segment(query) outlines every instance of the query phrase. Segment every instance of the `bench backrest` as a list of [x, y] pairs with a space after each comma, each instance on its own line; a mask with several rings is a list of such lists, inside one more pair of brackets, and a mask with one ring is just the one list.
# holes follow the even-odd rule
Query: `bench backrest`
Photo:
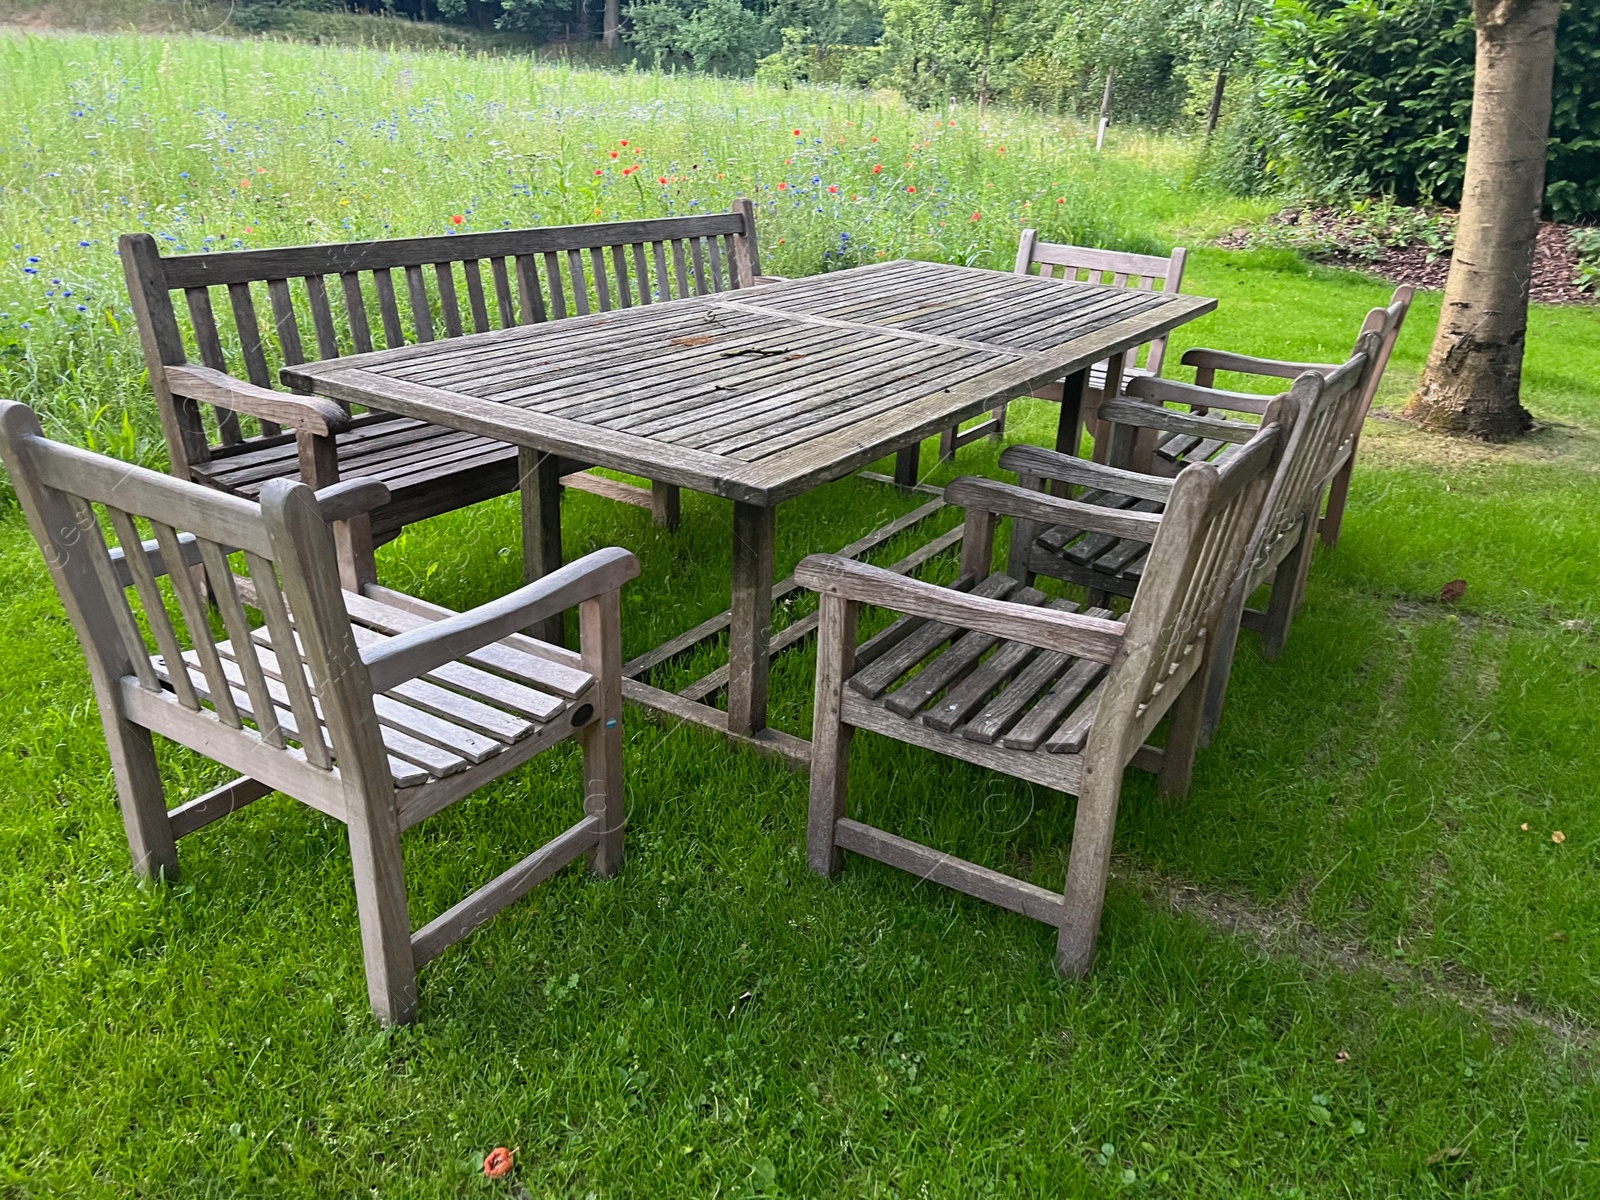
[[[187, 478], [189, 465], [281, 434], [274, 425], [175, 395], [162, 368], [192, 361], [270, 389], [283, 365], [637, 305], [748, 287], [760, 273], [753, 204], [741, 199], [728, 213], [355, 243], [163, 256], [150, 234], [126, 235], [119, 243], [129, 290], [175, 473]], [[218, 302], [230, 309], [231, 322], [218, 321]]]
[[1197, 672], [1208, 645], [1215, 640], [1222, 612], [1254, 532], [1299, 410], [1292, 395], [1273, 399], [1257, 432], [1219, 465], [1211, 462], [1190, 464], [1177, 475], [1138, 588], [1126, 618], [1124, 646], [1105, 683], [1094, 731], [1112, 742], [1088, 747], [1091, 757], [1105, 753], [1118, 770], [1143, 743], [1159, 717], [1170, 708], [1174, 695]]
[[[1071, 281], [1081, 281], [1140, 290], [1158, 290], [1174, 294], [1180, 291], [1187, 255], [1186, 248], [1178, 247], [1167, 257], [1130, 253], [1039, 241], [1035, 229], [1023, 229], [1019, 243], [1015, 272]], [[1154, 376], [1161, 373], [1168, 336], [1163, 335], [1130, 352], [1129, 365], [1138, 365]]]
[[1381, 383], [1384, 372], [1401, 332], [1416, 289], [1409, 285], [1402, 285], [1393, 292], [1389, 305], [1370, 310], [1358, 335], [1357, 350], [1366, 334], [1376, 334], [1379, 340], [1373, 358], [1373, 363], [1355, 408], [1351, 430], [1352, 436], [1357, 436], [1369, 412]]
[[[340, 771], [351, 775], [359, 762], [384, 768], [383, 744], [377, 740], [372, 694], [340, 596], [333, 542], [310, 488], [284, 480], [270, 484], [260, 504], [44, 438], [36, 414], [23, 404], [0, 401], [0, 452], [86, 654], [103, 715], [143, 725], [334, 815], [343, 817]], [[257, 649], [243, 605], [261, 612], [272, 650]], [[208, 586], [227, 636], [227, 650], [219, 652], [204, 590]], [[169, 610], [159, 580], [169, 579], [177, 614]], [[236, 577], [230, 555], [242, 556], [245, 573]]]

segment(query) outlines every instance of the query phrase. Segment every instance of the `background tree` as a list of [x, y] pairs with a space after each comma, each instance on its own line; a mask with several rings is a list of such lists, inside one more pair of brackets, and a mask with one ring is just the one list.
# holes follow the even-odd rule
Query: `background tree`
[[1531, 274], [1543, 196], [1560, 0], [1474, 0], [1477, 50], [1472, 111], [1460, 217], [1439, 325], [1418, 393], [1406, 411], [1426, 428], [1469, 434], [1490, 441], [1511, 440], [1531, 426], [1531, 416], [1519, 402]]

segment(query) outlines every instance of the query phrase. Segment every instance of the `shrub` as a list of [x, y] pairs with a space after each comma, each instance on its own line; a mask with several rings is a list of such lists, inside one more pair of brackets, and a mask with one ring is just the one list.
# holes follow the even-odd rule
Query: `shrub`
[[[1471, 106], [1475, 50], [1473, 23], [1466, 5], [1424, 0], [1278, 0], [1264, 31], [1262, 96], [1278, 132], [1269, 142], [1277, 171], [1316, 194], [1388, 194], [1408, 202], [1455, 204], [1460, 200]], [[1546, 198], [1550, 212], [1560, 221], [1600, 212], [1600, 5], [1590, 0], [1565, 0], [1559, 32]]]

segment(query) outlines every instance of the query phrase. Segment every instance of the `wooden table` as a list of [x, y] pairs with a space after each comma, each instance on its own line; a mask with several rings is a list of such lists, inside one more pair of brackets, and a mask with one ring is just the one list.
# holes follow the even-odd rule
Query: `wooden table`
[[766, 723], [775, 508], [781, 502], [896, 453], [896, 483], [914, 484], [919, 443], [950, 425], [1051, 382], [1066, 379], [1057, 446], [1076, 451], [1088, 369], [1216, 308], [1214, 299], [1076, 283], [936, 263], [894, 261], [732, 293], [713, 294], [284, 368], [283, 379], [295, 390], [362, 404], [522, 446], [526, 566], [532, 578], [560, 565], [559, 480], [575, 464], [603, 466], [733, 500], [732, 609], [700, 629], [729, 629], [728, 711], [686, 712], [683, 698], [638, 685], [630, 693], [694, 720], [759, 740]]

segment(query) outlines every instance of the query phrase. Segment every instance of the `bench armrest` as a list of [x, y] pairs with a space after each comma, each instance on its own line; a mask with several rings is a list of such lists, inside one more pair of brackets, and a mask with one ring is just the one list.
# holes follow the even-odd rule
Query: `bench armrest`
[[911, 578], [831, 554], [807, 556], [795, 569], [795, 581], [819, 593], [873, 605], [1053, 651], [1105, 663], [1111, 662], [1123, 643], [1124, 623], [1046, 608], [989, 599]]
[[640, 574], [639, 561], [625, 549], [610, 547], [591, 553], [503, 597], [368, 647], [360, 653], [375, 692], [382, 692], [578, 604], [616, 590]]
[[1015, 445], [1003, 451], [999, 462], [1000, 468], [1016, 472], [1019, 476], [1055, 480], [1166, 503], [1173, 485], [1173, 480], [1112, 467], [1040, 447]]
[[1050, 525], [1061, 525], [1149, 543], [1154, 541], [1161, 524], [1160, 515], [1118, 509], [1065, 499], [1018, 486], [976, 477], [962, 477], [946, 486], [944, 499], [950, 504]]
[[1336, 365], [1294, 362], [1246, 355], [1205, 348], [1193, 348], [1183, 353], [1181, 364], [1198, 368], [1294, 379], [1309, 371], [1325, 374], [1336, 369]]
[[336, 434], [348, 428], [352, 419], [340, 406], [329, 400], [263, 388], [211, 368], [187, 364], [164, 367], [166, 379], [171, 391], [180, 396], [250, 415], [302, 432], [323, 436]]

